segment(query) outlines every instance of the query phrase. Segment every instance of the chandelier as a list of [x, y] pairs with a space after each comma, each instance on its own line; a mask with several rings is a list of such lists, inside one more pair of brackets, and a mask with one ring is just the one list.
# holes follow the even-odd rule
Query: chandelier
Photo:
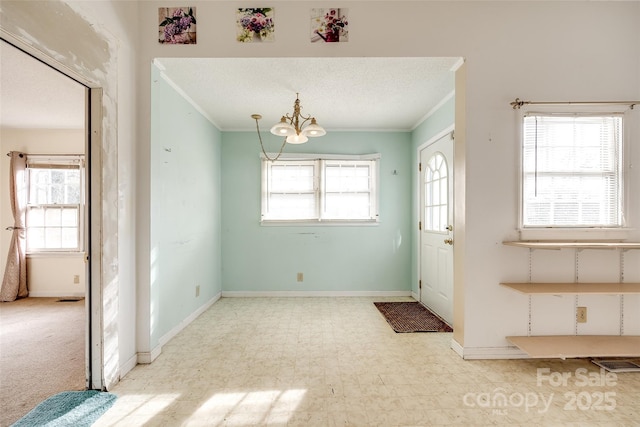
[[256, 127], [263, 154], [269, 160], [274, 161], [279, 158], [286, 144], [301, 144], [307, 142], [309, 137], [317, 137], [325, 135], [326, 131], [319, 125], [314, 117], [302, 115], [299, 97], [297, 92], [292, 115], [286, 114], [282, 116], [280, 122], [271, 127], [270, 132], [275, 135], [284, 137], [283, 143], [277, 156], [273, 159], [269, 157], [265, 151], [261, 136], [258, 121], [263, 117], [257, 113], [250, 116], [256, 121]]

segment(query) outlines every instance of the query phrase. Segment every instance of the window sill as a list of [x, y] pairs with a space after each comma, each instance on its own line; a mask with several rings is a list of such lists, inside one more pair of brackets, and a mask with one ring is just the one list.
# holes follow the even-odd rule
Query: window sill
[[82, 258], [85, 256], [85, 252], [71, 251], [41, 251], [37, 252], [31, 252], [26, 254], [26, 258], [59, 258], [78, 257]]
[[635, 229], [627, 228], [577, 228], [573, 229], [545, 228], [530, 228], [519, 230], [520, 236], [520, 240], [529, 240], [550, 241], [555, 240], [562, 241], [575, 240], [596, 241], [600, 240], [602, 241], [625, 240], [630, 238]]
[[371, 221], [367, 220], [359, 221], [355, 221], [326, 220], [322, 221], [312, 220], [297, 221], [291, 220], [264, 220], [260, 222], [260, 226], [276, 226], [297, 227], [297, 226], [304, 227], [314, 227], [321, 226], [319, 227], [332, 226], [353, 226], [357, 227], [366, 226], [377, 226], [381, 223], [378, 221]]

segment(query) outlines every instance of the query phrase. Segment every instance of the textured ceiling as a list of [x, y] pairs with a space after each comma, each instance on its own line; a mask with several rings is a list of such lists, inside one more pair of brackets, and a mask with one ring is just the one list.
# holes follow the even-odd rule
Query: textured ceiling
[[[300, 98], [303, 114], [309, 114], [317, 118], [319, 124], [329, 130], [411, 130], [439, 103], [454, 90], [454, 73], [451, 69], [459, 62], [459, 58], [414, 58], [156, 58], [156, 63], [170, 81], [189, 97], [219, 129], [226, 131], [255, 129], [255, 123], [250, 116], [255, 113], [262, 114], [261, 127], [266, 130], [286, 113], [291, 114], [297, 92]], [[0, 125], [17, 128], [77, 129], [84, 127], [84, 87], [4, 42], [0, 42]]]
[[266, 129], [277, 122], [283, 114], [292, 112], [297, 92], [300, 98], [303, 113], [316, 117], [318, 123], [328, 130], [409, 130], [415, 127], [429, 111], [454, 90], [454, 74], [451, 70], [460, 58], [415, 58], [156, 58], [156, 63], [166, 76], [198, 105], [222, 131], [255, 129], [255, 123], [250, 116], [255, 113], [262, 115], [261, 128]]
[[12, 46], [0, 40], [0, 126], [15, 128], [68, 129], [80, 129], [84, 127], [85, 119], [85, 88], [80, 84]]

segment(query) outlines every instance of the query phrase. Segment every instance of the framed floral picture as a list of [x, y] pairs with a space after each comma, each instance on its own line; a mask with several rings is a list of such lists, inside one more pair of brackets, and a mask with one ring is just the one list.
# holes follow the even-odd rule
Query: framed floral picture
[[165, 7], [158, 9], [159, 23], [159, 43], [166, 44], [196, 44], [196, 7]]
[[239, 8], [236, 15], [237, 31], [237, 40], [244, 43], [253, 42], [270, 42], [274, 41], [274, 8]]
[[311, 10], [311, 42], [317, 42], [321, 43], [330, 42], [347, 42], [349, 37], [348, 20], [348, 9], [332, 8], [315, 8]]

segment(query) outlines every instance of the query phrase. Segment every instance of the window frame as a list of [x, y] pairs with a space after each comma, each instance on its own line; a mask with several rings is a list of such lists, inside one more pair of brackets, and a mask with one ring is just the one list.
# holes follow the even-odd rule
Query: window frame
[[[279, 159], [271, 164], [277, 165], [278, 162], [285, 161], [314, 164], [314, 185], [315, 217], [307, 219], [283, 219], [269, 218], [268, 209], [268, 168], [269, 160], [262, 152], [260, 156], [261, 164], [261, 201], [260, 224], [267, 226], [369, 226], [379, 224], [380, 157], [380, 153], [361, 155], [311, 154], [307, 153], [284, 153], [280, 155]], [[324, 185], [325, 167], [338, 162], [365, 162], [370, 163], [372, 175], [370, 194], [371, 194], [370, 219], [334, 219], [323, 217], [322, 211], [323, 207], [323, 201], [326, 196]], [[274, 157], [275, 153], [266, 153], [270, 157]]]
[[[25, 221], [26, 253], [29, 256], [53, 254], [58, 255], [70, 254], [71, 255], [84, 252], [85, 248], [85, 236], [86, 178], [85, 174], [86, 170], [85, 155], [39, 155], [29, 154], [27, 157], [27, 203], [25, 209]], [[57, 208], [72, 207], [77, 209], [77, 218], [76, 222], [77, 234], [77, 243], [75, 247], [49, 248], [33, 248], [29, 246], [29, 210], [39, 207], [46, 209], [51, 208]], [[32, 203], [31, 187], [32, 170], [38, 169], [52, 170], [59, 169], [77, 169], [79, 173], [79, 203], [65, 203], [61, 204], [51, 203]]]
[[[609, 240], [626, 239], [632, 230], [627, 223], [629, 189], [628, 168], [625, 162], [628, 157], [629, 150], [630, 130], [633, 126], [630, 109], [619, 106], [583, 106], [562, 105], [564, 106], [526, 107], [520, 110], [518, 125], [519, 141], [519, 167], [518, 184], [519, 188], [518, 209], [518, 231], [522, 240], [576, 240], [580, 239], [589, 240]], [[619, 180], [620, 206], [621, 224], [617, 226], [548, 226], [544, 225], [538, 226], [524, 225], [524, 184], [525, 180], [524, 147], [525, 129], [524, 122], [525, 116], [531, 116], [537, 114], [541, 115], [608, 116], [622, 116], [622, 139], [620, 143]]]

